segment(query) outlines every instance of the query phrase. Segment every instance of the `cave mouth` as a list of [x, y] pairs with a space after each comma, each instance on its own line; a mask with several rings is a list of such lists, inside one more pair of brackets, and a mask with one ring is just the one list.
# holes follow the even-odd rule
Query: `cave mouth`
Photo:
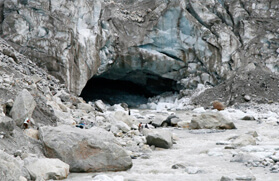
[[[146, 75], [145, 73], [144, 79], [142, 76], [137, 79], [133, 80], [128, 79], [127, 77], [122, 79], [117, 79], [115, 80], [107, 77], [101, 76], [95, 76], [90, 79], [82, 91], [80, 96], [87, 102], [91, 101], [102, 100], [104, 103], [112, 105], [122, 103], [126, 103], [131, 108], [135, 108], [142, 104], [146, 104], [148, 102], [148, 98], [154, 96], [159, 95], [165, 92], [177, 92], [178, 90], [176, 85], [176, 81], [169, 79], [153, 75]], [[144, 82], [139, 83], [139, 79], [144, 80]]]

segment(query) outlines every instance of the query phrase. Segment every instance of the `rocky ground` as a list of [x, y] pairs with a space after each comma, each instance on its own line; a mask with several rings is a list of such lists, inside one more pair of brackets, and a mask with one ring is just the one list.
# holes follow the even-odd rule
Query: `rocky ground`
[[81, 179], [86, 180], [159, 180], [208, 180], [212, 181], [221, 180], [265, 180], [276, 181], [279, 175], [278, 164], [278, 122], [278, 104], [241, 104], [236, 107], [230, 107], [218, 113], [224, 116], [231, 119], [236, 127], [236, 129], [223, 130], [213, 129], [196, 129], [192, 130], [187, 127], [191, 122], [192, 118], [205, 112], [216, 113], [216, 110], [199, 108], [189, 111], [180, 111], [132, 110], [137, 116], [139, 112], [144, 117], [160, 116], [163, 114], [174, 114], [182, 120], [178, 127], [156, 128], [160, 131], [169, 131], [173, 134], [174, 143], [171, 149], [155, 148], [141, 152], [139, 156], [133, 158], [133, 166], [130, 170], [123, 172], [117, 172], [90, 174], [70, 174], [67, 180], [76, 181]]
[[[87, 103], [80, 98], [68, 93], [64, 86], [55, 78], [39, 68], [27, 58], [16, 51], [3, 40], [1, 40], [0, 93], [1, 97], [0, 142], [0, 180], [54, 180], [58, 179], [77, 180], [172, 180], [231, 180], [276, 180], [279, 172], [279, 148], [277, 144], [278, 130], [278, 103], [260, 104], [253, 98], [249, 99], [244, 95], [245, 101], [239, 101], [228, 107], [222, 105], [219, 112], [211, 105], [203, 106], [193, 101], [201, 99], [205, 92], [212, 90], [200, 84], [195, 91], [184, 90], [177, 94], [168, 93], [150, 99], [148, 104], [141, 105], [139, 109], [128, 109], [128, 104], [105, 105], [101, 100]], [[32, 120], [28, 129], [23, 129], [23, 123], [27, 116]], [[139, 122], [145, 127], [138, 130]]]

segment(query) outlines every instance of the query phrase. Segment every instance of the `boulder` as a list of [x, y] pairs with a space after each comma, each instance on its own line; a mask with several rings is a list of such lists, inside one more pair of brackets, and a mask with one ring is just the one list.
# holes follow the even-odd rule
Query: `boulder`
[[114, 117], [117, 121], [121, 121], [125, 123], [130, 127], [134, 127], [136, 126], [137, 128], [138, 122], [136, 120], [134, 116], [131, 116], [126, 113], [122, 111], [117, 111], [114, 113]]
[[98, 111], [102, 112], [103, 113], [107, 111], [107, 107], [106, 106], [103, 102], [102, 100], [95, 101], [95, 104], [94, 104]]
[[19, 180], [22, 175], [23, 177], [21, 169], [22, 164], [20, 163], [20, 159], [18, 158], [13, 157], [13, 156], [8, 154], [1, 150], [0, 151], [0, 180], [7, 181], [14, 181]]
[[218, 101], [213, 101], [212, 106], [213, 104], [213, 108], [218, 110], [219, 111], [226, 109], [225, 108], [225, 106], [223, 105], [224, 104]]
[[15, 123], [11, 118], [4, 116], [0, 116], [0, 132], [4, 133], [5, 134], [12, 134], [13, 131], [15, 127]]
[[87, 112], [93, 112], [94, 110], [94, 109], [90, 104], [84, 103], [79, 103], [78, 105], [77, 103], [77, 108], [83, 110]]
[[35, 180], [40, 179], [47, 180], [51, 179], [56, 180], [66, 179], [69, 173], [69, 165], [65, 163], [58, 159], [41, 158], [37, 159], [32, 159], [26, 158], [24, 161], [27, 169], [31, 176], [31, 179]]
[[129, 169], [133, 165], [130, 157], [123, 148], [117, 145], [113, 134], [106, 131], [100, 128], [94, 127], [90, 129], [80, 129], [69, 126], [65, 126], [51, 127], [47, 126], [39, 128], [39, 135], [40, 139], [43, 143], [45, 155], [52, 158], [57, 158], [65, 162], [70, 165], [70, 172], [87, 172], [110, 171], [120, 171]]
[[191, 122], [189, 126], [192, 129], [236, 129], [236, 128], [233, 122], [232, 122], [226, 118], [221, 114], [216, 112], [205, 112], [207, 113], [203, 113], [200, 115], [192, 118]]
[[155, 147], [165, 148], [167, 149], [172, 147], [173, 144], [172, 135], [169, 131], [163, 130], [147, 130], [145, 133], [147, 144], [151, 146], [152, 145], [157, 146]]
[[158, 127], [165, 126], [163, 125], [167, 126], [170, 124], [167, 122], [166, 121], [169, 115], [165, 115], [161, 114], [163, 115], [157, 115], [151, 119], [152, 121], [152, 126], [156, 127], [154, 128]]
[[238, 147], [240, 147], [250, 145], [256, 145], [256, 140], [253, 136], [248, 134], [243, 134], [245, 135], [241, 135], [237, 137], [237, 138], [233, 140], [232, 145]]
[[17, 96], [14, 103], [11, 111], [10, 114], [15, 122], [17, 126], [22, 126], [23, 123], [26, 118], [27, 117], [31, 118], [34, 110], [36, 106], [36, 103], [33, 97], [29, 91], [25, 89], [23, 89]]
[[125, 133], [129, 132], [131, 129], [126, 123], [120, 121], [116, 121], [115, 124], [116, 127], [120, 130]]

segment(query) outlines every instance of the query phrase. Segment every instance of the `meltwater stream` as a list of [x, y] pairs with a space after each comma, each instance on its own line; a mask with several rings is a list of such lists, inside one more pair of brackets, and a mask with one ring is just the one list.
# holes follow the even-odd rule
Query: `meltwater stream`
[[[278, 179], [279, 174], [270, 174], [269, 170], [264, 168], [256, 167], [251, 168], [247, 167], [242, 163], [230, 161], [235, 151], [228, 149], [224, 149], [224, 145], [217, 145], [216, 142], [223, 141], [227, 138], [237, 135], [245, 134], [249, 131], [253, 130], [266, 135], [273, 132], [275, 133], [277, 128], [272, 127], [269, 125], [262, 124], [260, 127], [256, 121], [248, 121], [236, 120], [235, 123], [238, 129], [218, 131], [198, 130], [190, 130], [179, 128], [156, 128], [159, 129], [166, 129], [172, 132], [175, 139], [175, 143], [171, 149], [164, 149], [156, 148], [154, 151], [146, 153], [151, 157], [147, 159], [139, 158], [133, 160], [133, 166], [130, 170], [119, 172], [87, 173], [71, 173], [66, 180], [69, 181], [91, 181], [95, 180], [102, 181], [219, 181], [223, 175], [231, 178], [255, 176], [257, 180], [274, 181]], [[189, 121], [193, 112], [179, 111], [172, 111], [183, 120]], [[185, 168], [173, 169], [172, 166], [176, 164], [180, 164], [185, 166]], [[105, 175], [106, 179], [96, 179], [95, 175]], [[276, 146], [273, 142], [267, 142], [269, 148]], [[160, 114], [153, 111], [147, 112], [149, 114]], [[264, 147], [267, 145], [261, 145]], [[270, 139], [266, 137], [265, 139]]]

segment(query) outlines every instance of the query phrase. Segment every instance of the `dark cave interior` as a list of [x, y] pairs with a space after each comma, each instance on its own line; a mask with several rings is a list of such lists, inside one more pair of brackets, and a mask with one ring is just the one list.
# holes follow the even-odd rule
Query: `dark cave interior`
[[159, 95], [165, 92], [174, 92], [178, 91], [178, 89], [175, 81], [170, 79], [163, 78], [158, 76], [151, 75], [144, 77], [144, 84], [134, 83], [139, 81], [138, 80], [134, 81], [129, 80], [128, 81], [126, 77], [124, 80], [114, 80], [106, 78], [102, 76], [95, 76], [90, 79], [87, 83], [82, 92], [80, 96], [87, 102], [91, 101], [102, 100], [103, 102], [111, 105], [121, 103], [127, 103], [131, 107], [136, 107], [141, 104], [145, 104], [148, 102], [148, 98], [154, 96]]

